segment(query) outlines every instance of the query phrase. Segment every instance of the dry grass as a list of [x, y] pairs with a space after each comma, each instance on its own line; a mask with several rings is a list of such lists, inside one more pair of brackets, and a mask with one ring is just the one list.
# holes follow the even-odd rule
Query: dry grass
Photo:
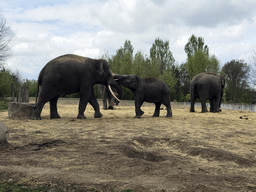
[[131, 188], [137, 191], [155, 191], [163, 189], [170, 191], [194, 191], [198, 190], [207, 191], [219, 190], [234, 191], [256, 191], [256, 126], [256, 113], [247, 111], [240, 111], [224, 110], [220, 113], [200, 113], [200, 108], [196, 108], [197, 113], [189, 113], [189, 107], [172, 105], [173, 118], [165, 118], [166, 110], [161, 110], [159, 118], [152, 118], [155, 106], [151, 104], [145, 104], [141, 109], [146, 112], [141, 119], [134, 119], [135, 112], [133, 102], [124, 101], [113, 110], [101, 110], [104, 116], [101, 120], [93, 118], [94, 112], [89, 104], [85, 113], [87, 119], [83, 120], [76, 119], [78, 107], [78, 101], [61, 99], [58, 108], [61, 119], [49, 120], [49, 103], [45, 106], [42, 112], [42, 120], [38, 121], [28, 120], [9, 120], [7, 112], [0, 112], [0, 118], [11, 130], [9, 142], [13, 148], [6, 151], [0, 152], [0, 170], [5, 172], [8, 177], [15, 177], [21, 181], [32, 184], [55, 182], [63, 181], [63, 185], [77, 185], [85, 187], [97, 187], [103, 190]]

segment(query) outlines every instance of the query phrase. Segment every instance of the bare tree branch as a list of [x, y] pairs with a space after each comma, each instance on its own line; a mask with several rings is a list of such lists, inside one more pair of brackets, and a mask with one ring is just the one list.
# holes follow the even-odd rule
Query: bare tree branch
[[2, 68], [6, 59], [11, 56], [11, 52], [10, 48], [9, 44], [10, 46], [11, 37], [8, 36], [8, 33], [10, 29], [11, 28], [7, 26], [6, 22], [2, 16], [2, 19], [0, 14], [0, 68]]

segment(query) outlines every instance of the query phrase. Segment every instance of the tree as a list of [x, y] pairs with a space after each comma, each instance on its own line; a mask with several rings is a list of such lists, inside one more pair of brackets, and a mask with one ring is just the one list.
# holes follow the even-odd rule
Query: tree
[[220, 72], [220, 66], [219, 62], [220, 63], [218, 59], [217, 59], [215, 55], [211, 55], [208, 59], [208, 63], [206, 69], [207, 72], [211, 72], [218, 73]]
[[173, 64], [174, 64], [175, 60], [173, 56], [171, 51], [169, 49], [169, 41], [164, 41], [158, 38], [157, 38], [150, 49], [150, 58], [153, 65], [151, 66], [155, 67], [156, 65], [156, 69], [157, 71], [157, 67], [160, 71], [160, 75], [162, 75], [164, 71], [170, 69]]
[[191, 77], [191, 78], [198, 74], [206, 71], [208, 62], [208, 54], [207, 54], [203, 51], [200, 49], [196, 51], [195, 52], [195, 53], [187, 58], [187, 68], [188, 72]]
[[195, 54], [196, 51], [200, 50], [207, 54], [209, 54], [209, 49], [207, 45], [204, 45], [204, 39], [202, 37], [198, 37], [198, 38], [194, 35], [192, 35], [189, 39], [187, 44], [185, 46], [185, 52], [186, 52], [188, 57], [189, 57]]
[[14, 83], [13, 79], [12, 79], [10, 70], [8, 70], [4, 68], [0, 71], [0, 96], [3, 100], [6, 97], [11, 95], [11, 84]]
[[0, 69], [3, 68], [5, 60], [11, 55], [10, 48], [9, 44], [11, 39], [9, 36], [10, 27], [7, 26], [6, 22], [3, 17], [3, 16], [0, 15]]
[[129, 40], [126, 40], [123, 47], [119, 48], [116, 52], [116, 56], [115, 54], [112, 58], [113, 59], [109, 58], [108, 61], [109, 65], [111, 69], [114, 73], [123, 74], [130, 74], [132, 71], [133, 52], [133, 48], [134, 49]]
[[219, 62], [215, 55], [209, 56], [209, 47], [206, 45], [204, 45], [204, 40], [202, 37], [198, 37], [198, 38], [194, 35], [192, 35], [189, 39], [187, 44], [186, 44], [184, 49], [187, 54], [187, 61], [186, 66], [189, 74], [192, 79], [195, 75], [196, 75], [203, 72], [211, 72], [218, 73], [220, 68], [219, 66]]
[[222, 70], [224, 74], [226, 81], [227, 86], [226, 91], [226, 97], [228, 101], [238, 102], [242, 102], [241, 101], [242, 96], [245, 91], [245, 90], [249, 89], [249, 86], [247, 81], [250, 69], [247, 64], [242, 60], [233, 60], [229, 62], [228, 62], [223, 66]]

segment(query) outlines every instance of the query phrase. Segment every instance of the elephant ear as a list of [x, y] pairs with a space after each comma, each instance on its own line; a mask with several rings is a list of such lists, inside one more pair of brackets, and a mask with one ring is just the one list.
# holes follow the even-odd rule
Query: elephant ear
[[136, 76], [135, 75], [133, 79], [132, 77], [131, 83], [129, 84], [129, 88], [135, 89], [136, 90], [138, 86], [138, 77]]

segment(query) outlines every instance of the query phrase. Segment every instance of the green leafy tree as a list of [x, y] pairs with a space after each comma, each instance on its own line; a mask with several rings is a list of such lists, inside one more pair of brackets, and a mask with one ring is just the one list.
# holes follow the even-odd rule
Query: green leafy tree
[[198, 74], [202, 72], [205, 72], [207, 67], [208, 61], [208, 54], [207, 54], [203, 51], [199, 49], [193, 55], [188, 57], [187, 60], [187, 66], [188, 72], [191, 77], [193, 77]]
[[228, 62], [223, 66], [222, 71], [224, 74], [226, 81], [227, 86], [226, 91], [226, 97], [227, 101], [237, 102], [241, 102], [241, 98], [242, 98], [244, 93], [249, 89], [249, 85], [247, 81], [250, 69], [247, 64], [242, 60], [233, 60], [229, 62]]
[[206, 45], [204, 45], [204, 40], [202, 37], [198, 37], [198, 38], [194, 35], [192, 35], [189, 39], [188, 43], [186, 44], [184, 49], [187, 54], [187, 61], [186, 66], [189, 74], [192, 79], [195, 75], [196, 75], [203, 72], [212, 72], [219, 73], [220, 68], [219, 65], [219, 61], [216, 57], [215, 55], [209, 56], [209, 47]]
[[36, 97], [37, 89], [37, 80], [30, 80], [26, 79], [25, 83], [23, 85], [28, 87], [29, 91], [29, 96], [32, 97]]
[[8, 96], [11, 96], [11, 84], [15, 83], [14, 82], [13, 78], [12, 78], [10, 70], [8, 70], [4, 68], [0, 71], [0, 97], [3, 99]]
[[133, 53], [133, 49], [134, 49], [129, 40], [126, 40], [123, 47], [122, 47], [116, 51], [116, 55], [115, 55], [111, 58], [108, 59], [108, 64], [109, 62], [110, 67], [113, 72], [121, 75], [122, 74], [130, 74], [132, 71]]
[[155, 68], [157, 74], [159, 70], [160, 75], [162, 75], [165, 70], [169, 70], [173, 64], [174, 64], [175, 60], [172, 53], [169, 49], [169, 41], [164, 41], [158, 38], [157, 38], [150, 49], [150, 58], [152, 63], [152, 67]]
[[132, 66], [132, 74], [135, 74], [139, 76], [140, 77], [145, 77], [146, 71], [146, 62], [145, 58], [141, 52], [139, 50], [135, 55]]
[[211, 55], [208, 59], [207, 68], [206, 66], [206, 71], [209, 72], [219, 73], [220, 71], [220, 66], [219, 62], [220, 63], [218, 59], [217, 59], [215, 55]]
[[204, 39], [201, 37], [197, 37], [194, 35], [192, 35], [189, 39], [187, 44], [185, 46], [185, 52], [186, 52], [188, 57], [192, 56], [194, 55], [196, 51], [200, 50], [207, 54], [209, 54], [209, 49], [207, 45], [204, 45]]

